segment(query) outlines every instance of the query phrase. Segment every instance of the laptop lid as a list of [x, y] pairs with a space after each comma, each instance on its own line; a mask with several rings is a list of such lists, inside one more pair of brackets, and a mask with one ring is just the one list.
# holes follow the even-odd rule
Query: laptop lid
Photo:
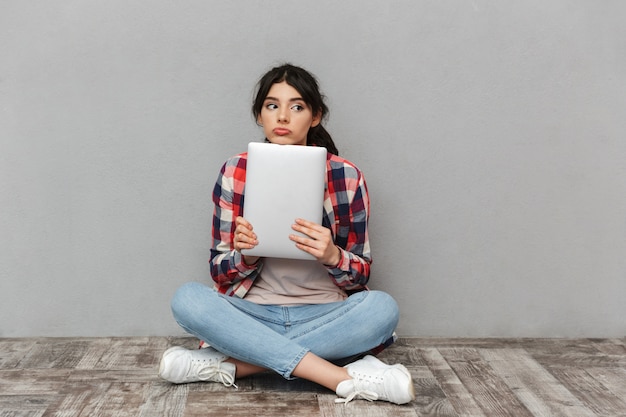
[[259, 243], [255, 248], [242, 250], [243, 255], [311, 260], [315, 258], [311, 255], [295, 247], [295, 243], [289, 239], [289, 235], [296, 233], [291, 227], [299, 217], [320, 224], [322, 223], [326, 170], [326, 149], [322, 147], [291, 145], [282, 145], [267, 143], [253, 142], [248, 145], [244, 207], [244, 217], [252, 224]]

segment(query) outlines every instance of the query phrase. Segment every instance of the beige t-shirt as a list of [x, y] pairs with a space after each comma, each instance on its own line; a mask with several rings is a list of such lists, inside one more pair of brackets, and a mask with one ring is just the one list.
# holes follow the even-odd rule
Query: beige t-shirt
[[263, 268], [259, 277], [257, 277], [254, 284], [245, 296], [246, 300], [259, 304], [284, 305], [324, 304], [344, 300], [347, 296], [343, 290], [335, 285], [329, 276], [327, 270], [323, 265], [316, 261], [274, 258], [265, 258]]

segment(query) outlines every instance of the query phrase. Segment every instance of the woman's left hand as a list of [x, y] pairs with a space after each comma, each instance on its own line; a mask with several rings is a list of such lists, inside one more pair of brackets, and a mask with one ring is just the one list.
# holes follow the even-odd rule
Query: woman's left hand
[[341, 258], [341, 250], [334, 244], [330, 230], [324, 226], [302, 219], [296, 219], [295, 224], [291, 226], [293, 230], [302, 233], [308, 237], [305, 237], [293, 234], [288, 237], [296, 243], [296, 247], [312, 255], [322, 264], [333, 266], [338, 265]]

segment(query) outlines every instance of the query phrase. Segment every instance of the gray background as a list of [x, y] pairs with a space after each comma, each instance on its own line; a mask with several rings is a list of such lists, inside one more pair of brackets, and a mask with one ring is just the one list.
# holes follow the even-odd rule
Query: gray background
[[401, 336], [624, 336], [626, 332], [626, 30], [626, 1], [396, 1], [351, 0], [295, 1], [14, 1], [0, 1], [0, 336], [182, 335], [169, 312], [169, 299], [178, 285], [189, 280], [209, 282], [208, 258], [212, 187], [222, 161], [263, 137], [248, 110], [257, 77], [275, 64], [291, 61], [317, 74], [332, 109], [328, 126], [344, 156], [359, 165], [367, 177], [372, 201], [371, 234], [374, 256], [372, 287], [390, 292], [401, 303]]

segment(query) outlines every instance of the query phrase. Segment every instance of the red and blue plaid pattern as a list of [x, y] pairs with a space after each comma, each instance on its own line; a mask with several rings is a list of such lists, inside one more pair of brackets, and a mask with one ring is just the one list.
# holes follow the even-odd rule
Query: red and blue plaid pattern
[[[342, 258], [338, 265], [328, 268], [329, 275], [337, 285], [348, 291], [364, 290], [369, 278], [371, 258], [368, 233], [369, 201], [365, 179], [359, 169], [352, 163], [328, 152], [327, 161], [327, 177], [323, 212], [323, 226], [330, 228], [335, 244], [341, 249]], [[219, 292], [224, 294], [243, 298], [252, 285], [262, 268], [262, 258], [254, 267], [244, 264], [241, 254], [234, 250], [235, 217], [243, 215], [247, 154], [243, 153], [228, 159], [221, 169], [213, 191], [213, 201], [215, 205], [212, 227], [212, 243], [209, 263], [211, 275]]]

